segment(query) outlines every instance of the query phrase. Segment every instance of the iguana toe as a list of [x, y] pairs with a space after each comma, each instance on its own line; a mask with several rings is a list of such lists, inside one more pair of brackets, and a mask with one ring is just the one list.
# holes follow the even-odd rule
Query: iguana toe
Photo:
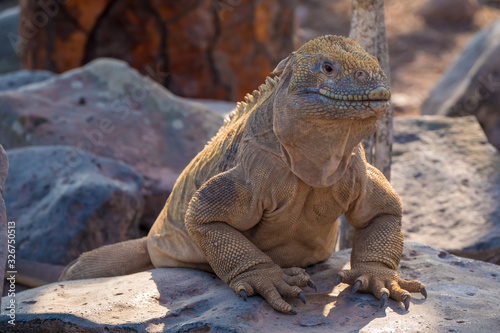
[[285, 313], [294, 311], [291, 305], [284, 301], [282, 297], [276, 288], [274, 288], [271, 286], [262, 286], [263, 289], [257, 292], [273, 307], [273, 308], [281, 312]]
[[304, 269], [296, 267], [291, 267], [293, 268], [289, 268], [283, 269], [283, 280], [288, 284], [294, 286], [305, 287], [306, 285], [310, 286], [309, 281], [311, 281], [312, 284], [315, 288], [315, 284], [310, 280], [310, 276], [308, 275]]
[[398, 282], [399, 286], [403, 289], [410, 293], [416, 292], [420, 292], [424, 297], [426, 300], [427, 298], [427, 291], [424, 285], [420, 281], [414, 280], [409, 281], [403, 279], [399, 279]]
[[262, 296], [273, 308], [281, 312], [294, 314], [293, 307], [282, 298], [288, 297], [298, 297], [304, 304], [306, 300], [301, 288], [299, 286], [305, 286], [310, 279], [303, 269], [281, 269], [278, 265], [272, 264], [261, 264], [253, 267], [245, 272], [238, 275], [230, 282], [230, 287], [244, 300], [253, 295], [258, 294]]

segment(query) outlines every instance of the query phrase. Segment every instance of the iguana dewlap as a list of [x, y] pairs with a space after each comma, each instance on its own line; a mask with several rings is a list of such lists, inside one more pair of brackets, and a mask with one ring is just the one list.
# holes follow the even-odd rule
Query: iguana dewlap
[[401, 228], [402, 208], [399, 198], [382, 174], [366, 162], [360, 141], [365, 137], [372, 134], [389, 105], [390, 91], [387, 79], [376, 60], [351, 39], [334, 36], [323, 36], [310, 41], [281, 62], [264, 84], [241, 103], [210, 143], [197, 155], [181, 174], [164, 208], [146, 238], [108, 246], [86, 253], [69, 265], [61, 277], [62, 280], [125, 274], [156, 267], [189, 267], [213, 271], [242, 297], [261, 294], [276, 310], [295, 313], [282, 297], [298, 297], [305, 300], [300, 287], [314, 285], [302, 267], [325, 260], [333, 253], [337, 237], [337, 218], [343, 213], [355, 230], [350, 270], [340, 272], [337, 280], [354, 285], [355, 290], [372, 293], [384, 302], [388, 296], [409, 306], [410, 292], [426, 292], [421, 282], [401, 280], [397, 272], [403, 249]]

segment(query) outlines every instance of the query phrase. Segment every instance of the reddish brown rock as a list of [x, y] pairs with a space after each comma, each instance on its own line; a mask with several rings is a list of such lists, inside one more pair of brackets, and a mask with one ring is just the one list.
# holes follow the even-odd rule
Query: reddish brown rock
[[146, 226], [152, 223], [161, 209], [178, 175], [216, 132], [222, 123], [222, 117], [199, 104], [177, 97], [149, 78], [144, 77], [121, 61], [108, 59], [94, 61], [83, 67], [53, 78], [43, 83], [0, 93], [0, 116], [1, 122], [0, 140], [6, 149], [34, 145], [70, 145], [98, 155], [118, 159], [134, 167], [145, 179], [146, 213], [149, 217]]
[[[21, 0], [20, 31], [23, 69], [46, 69], [59, 73], [82, 65], [98, 57], [113, 57], [125, 60], [142, 73], [150, 75], [178, 95], [190, 97], [241, 100], [245, 94], [254, 90], [281, 59], [285, 57], [293, 50], [294, 20], [295, 1], [282, 0], [274, 1], [244, 0], [164, 1], [148, 1], [138, 0], [116, 1], [106, 0], [89, 2], [84, 0], [42, 2], [38, 1]], [[51, 3], [48, 9], [42, 3]]]

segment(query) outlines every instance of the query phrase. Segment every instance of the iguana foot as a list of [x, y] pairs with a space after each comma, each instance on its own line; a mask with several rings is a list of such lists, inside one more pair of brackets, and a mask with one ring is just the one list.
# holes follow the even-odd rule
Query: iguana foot
[[247, 297], [257, 294], [261, 295], [274, 309], [285, 313], [296, 314], [291, 305], [284, 301], [282, 297], [298, 297], [303, 303], [307, 303], [305, 297], [300, 287], [309, 286], [315, 289], [315, 286], [304, 269], [295, 267], [284, 269], [275, 264], [259, 264], [240, 274], [233, 278], [229, 285], [232, 289], [246, 301]]
[[388, 297], [392, 298], [397, 301], [403, 302], [406, 310], [410, 309], [409, 308], [411, 297], [410, 293], [415, 292], [419, 292], [427, 299], [427, 292], [424, 285], [420, 282], [416, 280], [409, 281], [401, 279], [397, 271], [393, 270], [382, 264], [378, 263], [363, 263], [355, 265], [351, 270], [348, 270], [339, 272], [334, 284], [336, 285], [342, 282], [353, 286], [353, 292], [359, 291], [374, 294], [377, 298], [381, 300], [380, 306], [384, 307]]

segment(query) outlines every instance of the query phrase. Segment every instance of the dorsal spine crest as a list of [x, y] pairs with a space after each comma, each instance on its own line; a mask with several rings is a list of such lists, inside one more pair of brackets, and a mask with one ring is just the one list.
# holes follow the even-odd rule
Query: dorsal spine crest
[[253, 91], [251, 94], [247, 94], [244, 99], [244, 102], [238, 102], [235, 109], [225, 118], [224, 124], [221, 128], [221, 130], [230, 124], [236, 121], [249, 112], [261, 99], [266, 97], [273, 92], [276, 85], [279, 81], [279, 77], [272, 78], [268, 76], [265, 81], [265, 83], [260, 85], [258, 89]]

